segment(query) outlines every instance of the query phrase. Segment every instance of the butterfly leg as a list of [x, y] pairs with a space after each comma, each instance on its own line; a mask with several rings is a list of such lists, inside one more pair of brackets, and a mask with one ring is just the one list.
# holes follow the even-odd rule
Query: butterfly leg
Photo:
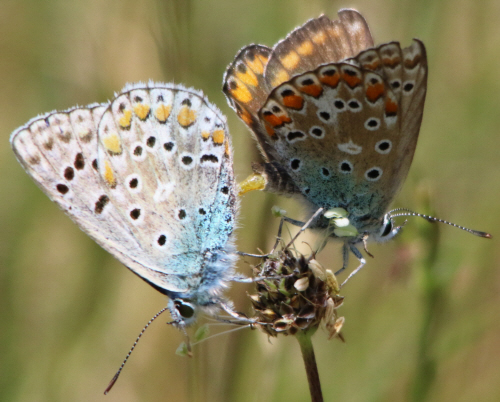
[[292, 220], [288, 220], [291, 218], [284, 218], [289, 222], [294, 224], [296, 224], [291, 221], [298, 222], [302, 225], [300, 229], [297, 233], [287, 245], [284, 249], [288, 249], [294, 242], [302, 232], [306, 230], [317, 217], [323, 212], [324, 208], [321, 207], [316, 211], [306, 223], [303, 223], [298, 221]]
[[[241, 313], [235, 311], [231, 305], [225, 302], [220, 302], [220, 305], [222, 309], [232, 317], [236, 319], [237, 320], [236, 324], [255, 324], [256, 322], [255, 320], [247, 317]], [[226, 321], [228, 320], [223, 320]]]
[[352, 244], [347, 245], [347, 243], [344, 244], [344, 249], [347, 248], [354, 254], [360, 263], [360, 265], [352, 272], [349, 275], [340, 286], [341, 287], [345, 285], [349, 279], [362, 269], [365, 264], [366, 264], [366, 260], [363, 257], [360, 251]]
[[344, 242], [342, 250], [343, 264], [342, 268], [340, 269], [336, 272], [335, 273], [336, 277], [338, 275], [346, 269], [348, 264], [349, 258], [349, 247], [347, 243], [345, 242]]

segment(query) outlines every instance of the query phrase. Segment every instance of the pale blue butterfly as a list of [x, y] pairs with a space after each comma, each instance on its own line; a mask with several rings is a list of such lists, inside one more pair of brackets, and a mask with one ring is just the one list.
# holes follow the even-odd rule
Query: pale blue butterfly
[[110, 103], [76, 107], [60, 112], [56, 111], [34, 118], [12, 134], [11, 143], [18, 160], [41, 189], [88, 235], [137, 275], [170, 298], [168, 307], [176, 324], [182, 327], [193, 322], [200, 308], [213, 313], [220, 307], [235, 315], [221, 294], [226, 282], [234, 278], [233, 268], [236, 258], [233, 242], [233, 232], [238, 209], [233, 172], [231, 143], [225, 118], [199, 91], [172, 84], [151, 83], [128, 85]]

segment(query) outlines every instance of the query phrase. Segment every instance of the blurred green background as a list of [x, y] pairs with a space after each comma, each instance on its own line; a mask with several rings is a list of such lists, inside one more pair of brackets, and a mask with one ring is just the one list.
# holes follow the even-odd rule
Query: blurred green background
[[[453, 228], [411, 218], [402, 235], [388, 243], [369, 247], [375, 257], [341, 292], [347, 298], [339, 313], [347, 318], [343, 332], [347, 342], [329, 341], [321, 330], [313, 338], [326, 401], [500, 401], [500, 256], [497, 245], [499, 221], [500, 177], [500, 24], [499, 0], [398, 1], [262, 0], [172, 1], [93, 0], [79, 3], [62, 0], [1, 0], [0, 5], [0, 358], [0, 401], [186, 401], [307, 401], [309, 396], [298, 344], [291, 338], [268, 339], [264, 334], [247, 329], [220, 336], [195, 347], [193, 360], [174, 355], [183, 335], [164, 323], [170, 319], [165, 315], [148, 329], [110, 395], [101, 395], [143, 325], [166, 303], [166, 298], [141, 281], [91, 241], [34, 185], [15, 159], [8, 142], [10, 132], [41, 112], [108, 100], [128, 82], [154, 80], [173, 81], [199, 88], [227, 115], [235, 149], [235, 170], [240, 181], [250, 173], [250, 163], [259, 157], [247, 130], [227, 105], [220, 88], [225, 68], [240, 48], [253, 42], [272, 46], [295, 27], [324, 12], [334, 19], [339, 8], [353, 7], [364, 13], [377, 43], [396, 40], [407, 46], [414, 36], [425, 41], [430, 68], [426, 108], [420, 138], [409, 177], [394, 203], [497, 235], [493, 240], [480, 239]], [[243, 197], [237, 249], [249, 252], [269, 248], [278, 224], [269, 211], [276, 203], [298, 218], [302, 211], [295, 201], [255, 192]], [[341, 266], [339, 245], [331, 242], [318, 258], [326, 267], [336, 270]], [[229, 292], [239, 310], [250, 312], [245, 286], [234, 284]], [[239, 272], [249, 273], [251, 258], [239, 261]], [[310, 234], [300, 239], [313, 242]]]

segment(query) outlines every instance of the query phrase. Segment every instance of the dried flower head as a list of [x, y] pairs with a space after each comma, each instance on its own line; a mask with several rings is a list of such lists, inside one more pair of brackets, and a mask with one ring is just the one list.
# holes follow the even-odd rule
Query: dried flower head
[[339, 295], [339, 286], [335, 276], [331, 271], [321, 266], [314, 256], [307, 257], [286, 248], [264, 258], [261, 264], [255, 267], [254, 276], [264, 279], [257, 281], [257, 293], [250, 296], [256, 315], [256, 326], [269, 335], [275, 336], [279, 334], [294, 335], [299, 331], [315, 331], [322, 324], [329, 334], [329, 338], [336, 336], [343, 340], [340, 330], [344, 321], [344, 317], [338, 317], [337, 308], [341, 306], [344, 298]]

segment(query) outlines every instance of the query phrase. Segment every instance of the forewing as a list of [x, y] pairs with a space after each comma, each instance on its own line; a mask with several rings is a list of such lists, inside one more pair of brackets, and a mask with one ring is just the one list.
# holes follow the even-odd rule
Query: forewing
[[264, 75], [268, 87], [274, 88], [298, 75], [315, 69], [322, 64], [338, 62], [356, 55], [362, 51], [373, 46], [373, 40], [368, 26], [362, 15], [355, 10], [349, 9], [343, 9], [338, 12], [339, 19], [333, 21], [323, 15], [318, 18], [312, 19], [293, 31], [283, 40], [278, 43], [273, 49], [266, 67]]
[[164, 289], [181, 288], [196, 292], [201, 280], [208, 253], [225, 250], [234, 227], [236, 210], [230, 141], [224, 118], [200, 93], [177, 86], [157, 86], [151, 87], [138, 86], [127, 88], [113, 101], [109, 109], [104, 113], [99, 126], [98, 160], [99, 170], [109, 189], [109, 204], [119, 211], [141, 248], [129, 250], [129, 255], [140, 264], [131, 268], [142, 277]]

